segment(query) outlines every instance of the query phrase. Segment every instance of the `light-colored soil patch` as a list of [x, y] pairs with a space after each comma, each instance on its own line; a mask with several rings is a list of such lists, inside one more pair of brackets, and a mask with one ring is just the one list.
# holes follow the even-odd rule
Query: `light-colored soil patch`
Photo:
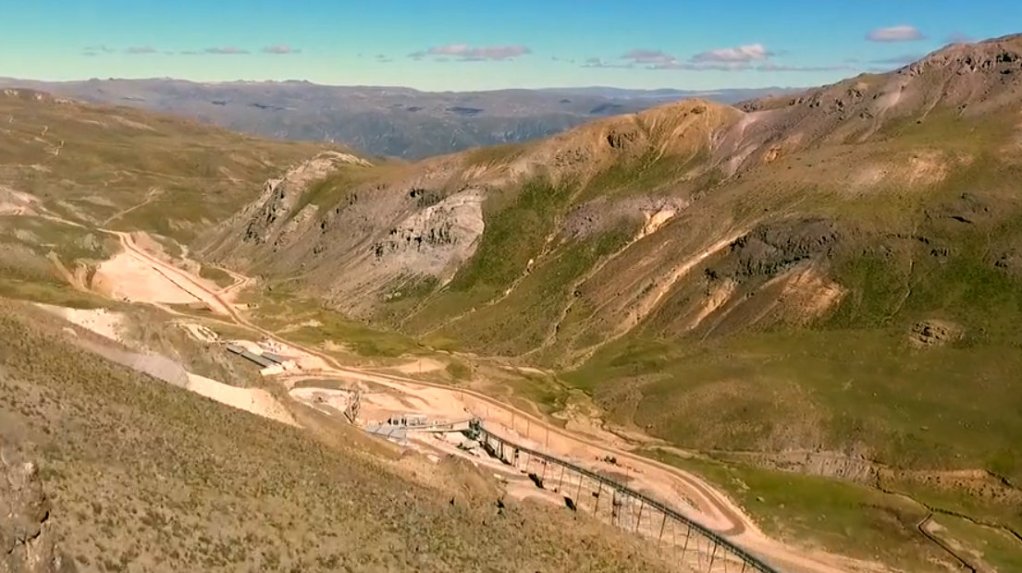
[[932, 185], [944, 180], [947, 176], [949, 171], [949, 163], [941, 153], [933, 151], [921, 151], [912, 155], [908, 163], [907, 181], [911, 185]]
[[298, 425], [289, 412], [271, 395], [266, 390], [249, 388], [239, 388], [188, 372], [188, 380], [186, 389], [223, 404], [263, 417], [271, 419], [294, 426]]
[[353, 393], [348, 391], [335, 389], [325, 388], [303, 387], [290, 390], [289, 395], [295, 400], [332, 415], [341, 415], [347, 409], [353, 398]]
[[76, 325], [106, 338], [123, 344], [125, 341], [121, 334], [124, 328], [125, 316], [121, 313], [102, 308], [98, 309], [79, 309], [56, 306], [38, 303], [37, 306]]
[[851, 189], [861, 191], [897, 189], [926, 189], [943, 181], [949, 174], [952, 167], [968, 163], [973, 160], [968, 156], [951, 157], [939, 151], [922, 149], [912, 153], [909, 157], [887, 158], [862, 166], [851, 177]]
[[96, 291], [111, 298], [133, 302], [182, 304], [202, 302], [199, 298], [181, 288], [163, 274], [154, 269], [148, 262], [141, 260], [129, 252], [121, 252], [98, 266], [91, 287]]
[[688, 330], [696, 329], [706, 318], [725, 305], [731, 298], [737, 287], [737, 283], [733, 280], [729, 278], [712, 288], [696, 315], [688, 326]]
[[657, 280], [655, 286], [639, 298], [623, 324], [619, 325], [615, 338], [622, 335], [641, 322], [654, 310], [664, 297], [672, 291], [675, 285], [700, 263], [729, 245], [748, 231], [735, 232], [711, 245], [674, 268], [668, 275]]
[[[297, 425], [290, 413], [266, 390], [254, 388], [239, 388], [186, 371], [179, 363], [160, 355], [128, 351], [82, 340], [78, 343], [118, 363], [163, 381], [183, 388], [226, 405], [290, 425]], [[39, 304], [39, 307], [91, 332], [122, 344], [127, 343], [120, 334], [126, 319], [123, 314], [105, 309], [84, 310]]]
[[185, 270], [176, 267], [148, 253], [140, 247], [132, 235], [121, 232], [112, 232], [117, 235], [124, 251], [101, 264], [97, 269], [91, 286], [95, 291], [107, 296], [133, 302], [183, 304], [201, 304], [217, 314], [231, 315], [235, 312], [231, 306], [216, 294], [215, 286]]
[[896, 106], [901, 100], [903, 92], [902, 86], [891, 86], [891, 89], [876, 100], [875, 109], [874, 107], [876, 113], [883, 113]]
[[438, 371], [446, 368], [446, 364], [437, 360], [429, 358], [419, 358], [419, 359], [401, 364], [396, 366], [390, 367], [390, 369], [404, 374], [417, 374]]
[[645, 213], [646, 220], [642, 229], [638, 237], [640, 239], [652, 234], [658, 230], [669, 221], [674, 218], [677, 213], [676, 209], [672, 207], [667, 207], [652, 213]]
[[206, 326], [190, 322], [183, 321], [178, 323], [193, 339], [203, 343], [211, 344], [219, 342], [219, 335]]
[[362, 397], [360, 418], [368, 422], [373, 422], [410, 413], [424, 414], [432, 422], [450, 422], [468, 419], [472, 417], [463, 401], [458, 398], [457, 392], [440, 388], [424, 386], [403, 387], [399, 388], [392, 386], [381, 390], [363, 392]]
[[796, 323], [805, 324], [821, 316], [839, 303], [847, 292], [845, 288], [830, 280], [813, 266], [808, 266], [794, 272], [786, 279], [781, 296], [787, 311]]
[[0, 185], [0, 215], [30, 215], [35, 213], [34, 207], [38, 201], [34, 196]]

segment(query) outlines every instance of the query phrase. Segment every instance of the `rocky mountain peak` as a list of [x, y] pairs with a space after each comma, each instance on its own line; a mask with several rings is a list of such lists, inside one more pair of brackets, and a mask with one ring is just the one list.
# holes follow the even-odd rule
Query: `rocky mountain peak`
[[974, 43], [966, 43], [952, 44], [902, 68], [898, 73], [913, 76], [935, 69], [951, 71], [959, 75], [982, 73], [1005, 76], [1014, 75], [1022, 75], [1022, 33]]

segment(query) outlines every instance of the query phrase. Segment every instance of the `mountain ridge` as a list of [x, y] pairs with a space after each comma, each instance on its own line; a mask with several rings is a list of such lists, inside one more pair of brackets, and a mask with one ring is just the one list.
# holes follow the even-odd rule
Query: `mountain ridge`
[[[199, 83], [173, 79], [93, 80], [74, 82], [44, 82], [0, 78], [0, 87], [30, 87], [89, 102], [131, 106], [178, 114], [240, 131], [271, 137], [349, 144], [367, 154], [416, 159], [484, 145], [513, 143], [550, 135], [599, 117], [643, 109], [658, 102], [701, 95], [707, 92], [676, 90], [610, 90], [602, 88], [515, 90], [494, 90], [478, 92], [426, 92], [403, 87], [329, 86], [303, 82], [235, 82]], [[784, 88], [761, 90], [714, 90], [713, 95], [728, 102]]]

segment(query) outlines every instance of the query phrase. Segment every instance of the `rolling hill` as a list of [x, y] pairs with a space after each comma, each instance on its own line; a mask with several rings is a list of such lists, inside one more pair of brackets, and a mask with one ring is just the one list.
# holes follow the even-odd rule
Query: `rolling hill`
[[133, 80], [97, 79], [81, 82], [45, 82], [0, 78], [0, 87], [28, 88], [99, 104], [129, 106], [193, 118], [238, 131], [270, 137], [348, 144], [366, 154], [414, 159], [486, 145], [518, 142], [548, 136], [597, 118], [641, 110], [663, 102], [702, 96], [729, 103], [773, 93], [792, 91], [780, 88], [719, 90], [708, 92], [677, 90], [624, 90], [608, 88], [592, 88], [529, 90], [502, 90], [483, 92], [423, 92], [407, 88], [360, 86], [324, 86], [302, 81], [282, 82], [232, 82], [207, 84], [168, 79]]
[[[668, 569], [658, 556], [645, 555], [640, 542], [597, 522], [577, 519], [559, 509], [502, 499], [504, 492], [476, 468], [451, 460], [435, 465], [422, 456], [401, 454], [316, 411], [299, 407], [292, 413], [304, 430], [232, 408], [110, 361], [130, 347], [166, 356], [162, 362], [196, 370], [243, 388], [261, 382], [261, 376], [225, 359], [223, 348], [198, 345], [180, 329], [181, 313], [166, 306], [142, 307], [100, 295], [98, 266], [120, 250], [113, 232], [133, 232], [150, 250], [206, 276], [207, 270], [225, 272], [192, 260], [188, 245], [227, 218], [291, 165], [290, 179], [323, 177], [322, 162], [368, 166], [368, 162], [341, 149], [256, 139], [187, 120], [129, 109], [92, 106], [32, 90], [0, 90], [0, 367], [0, 537], [3, 541], [0, 570], [54, 572], [147, 570], [260, 571], [455, 571], [483, 566], [493, 571], [584, 568], [595, 571], [618, 571], [635, 565], [651, 571]], [[132, 316], [134, 323], [117, 342], [58, 318], [32, 302]], [[322, 153], [321, 163], [302, 161]]]

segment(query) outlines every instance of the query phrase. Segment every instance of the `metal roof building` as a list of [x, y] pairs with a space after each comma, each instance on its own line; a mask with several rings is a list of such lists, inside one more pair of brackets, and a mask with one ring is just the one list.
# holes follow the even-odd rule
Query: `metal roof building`
[[226, 349], [230, 352], [241, 356], [255, 363], [261, 367], [264, 368], [277, 365], [278, 363], [259, 355], [252, 353], [242, 346], [234, 344], [228, 344]]

